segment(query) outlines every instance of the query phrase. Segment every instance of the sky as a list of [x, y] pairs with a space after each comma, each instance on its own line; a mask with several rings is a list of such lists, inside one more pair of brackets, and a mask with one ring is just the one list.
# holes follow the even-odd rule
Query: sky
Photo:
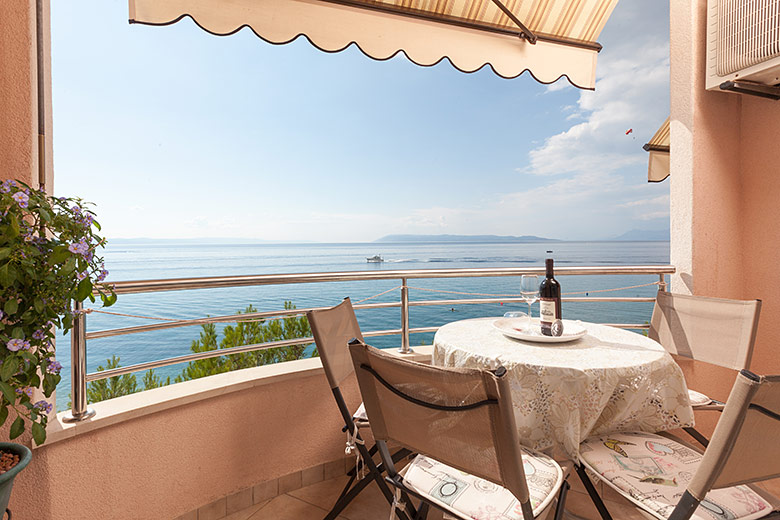
[[127, 0], [86, 0], [52, 3], [52, 41], [55, 195], [76, 196], [92, 202], [105, 236], [112, 238], [179, 238], [222, 237], [279, 241], [368, 242], [389, 234], [473, 234], [532, 235], [569, 240], [595, 240], [614, 237], [632, 229], [669, 229], [669, 183], [647, 184], [647, 154], [642, 148], [669, 114], [669, 1], [621, 0], [601, 35], [595, 92], [576, 89], [564, 78], [550, 85], [539, 84], [528, 73], [507, 81], [486, 68], [471, 74], [459, 72], [446, 60], [431, 68], [414, 65], [401, 54], [383, 63], [370, 59], [353, 46], [335, 55], [319, 51], [303, 38], [279, 47], [265, 42], [246, 29], [226, 38], [209, 35], [188, 19], [165, 28], [128, 24]]

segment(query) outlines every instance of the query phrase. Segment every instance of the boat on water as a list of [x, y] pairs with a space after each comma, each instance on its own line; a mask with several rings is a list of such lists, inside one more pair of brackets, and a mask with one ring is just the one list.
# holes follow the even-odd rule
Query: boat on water
[[371, 257], [367, 257], [366, 259], [368, 263], [380, 263], [384, 261], [381, 255], [376, 255]]

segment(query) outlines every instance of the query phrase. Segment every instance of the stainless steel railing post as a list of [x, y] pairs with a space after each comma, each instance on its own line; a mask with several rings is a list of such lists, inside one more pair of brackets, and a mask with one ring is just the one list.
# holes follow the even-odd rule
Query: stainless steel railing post
[[96, 412], [91, 409], [87, 408], [87, 385], [86, 376], [87, 372], [86, 359], [86, 315], [84, 311], [82, 302], [76, 302], [74, 308], [73, 326], [71, 330], [71, 399], [72, 405], [70, 413], [63, 417], [63, 421], [69, 423], [78, 422], [93, 417]]
[[398, 351], [401, 353], [411, 353], [412, 349], [410, 348], [409, 306], [409, 298], [408, 293], [407, 278], [402, 278], [401, 297], [401, 318], [402, 340], [402, 344]]
[[665, 274], [661, 273], [659, 273], [659, 290], [665, 292], [667, 291], [667, 284], [665, 278]]

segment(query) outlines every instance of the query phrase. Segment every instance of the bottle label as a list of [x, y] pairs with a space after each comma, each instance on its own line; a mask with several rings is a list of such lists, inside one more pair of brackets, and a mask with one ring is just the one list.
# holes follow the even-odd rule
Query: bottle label
[[559, 318], [556, 315], [556, 300], [551, 298], [552, 299], [544, 299], [544, 298], [540, 300], [540, 321], [550, 324]]

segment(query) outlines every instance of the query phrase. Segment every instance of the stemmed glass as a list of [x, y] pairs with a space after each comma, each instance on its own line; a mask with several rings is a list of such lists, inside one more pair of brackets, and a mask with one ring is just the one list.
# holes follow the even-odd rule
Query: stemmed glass
[[520, 291], [522, 297], [529, 307], [526, 331], [531, 331], [532, 315], [531, 306], [539, 299], [539, 277], [536, 275], [522, 275], [521, 278]]

